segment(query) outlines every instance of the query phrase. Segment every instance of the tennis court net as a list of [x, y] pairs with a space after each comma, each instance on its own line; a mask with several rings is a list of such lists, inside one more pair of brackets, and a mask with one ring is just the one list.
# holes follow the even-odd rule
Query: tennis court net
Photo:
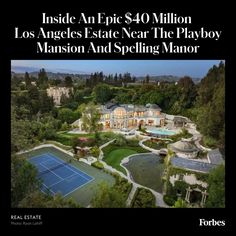
[[70, 161], [66, 161], [68, 162], [64, 162], [52, 167], [38, 173], [39, 176], [41, 176], [47, 173], [52, 172], [52, 171], [60, 168], [64, 166], [66, 166], [70, 164]]

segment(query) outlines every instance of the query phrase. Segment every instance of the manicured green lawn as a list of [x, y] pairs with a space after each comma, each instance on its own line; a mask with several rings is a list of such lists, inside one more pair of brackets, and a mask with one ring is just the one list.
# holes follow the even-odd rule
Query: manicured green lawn
[[146, 150], [139, 146], [127, 146], [129, 145], [121, 146], [116, 146], [115, 144], [111, 144], [104, 148], [103, 149], [104, 155], [104, 159], [103, 159], [107, 164], [120, 171], [127, 175], [127, 174], [124, 168], [123, 169], [120, 165], [121, 160], [130, 155], [139, 153], [143, 153], [150, 152]]
[[118, 150], [111, 151], [104, 159], [105, 162], [109, 165], [122, 172], [127, 175], [125, 169], [120, 166], [120, 163], [122, 159], [130, 155], [138, 153], [136, 151], [128, 149], [116, 149]]

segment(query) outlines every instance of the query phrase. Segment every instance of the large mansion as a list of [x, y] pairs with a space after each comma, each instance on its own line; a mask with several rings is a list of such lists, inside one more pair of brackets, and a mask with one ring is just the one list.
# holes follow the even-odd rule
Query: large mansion
[[72, 88], [64, 87], [49, 87], [47, 90], [47, 95], [50, 97], [52, 97], [55, 105], [60, 105], [61, 103], [61, 98], [64, 94], [65, 97], [69, 97], [69, 93]]
[[[161, 113], [161, 109], [158, 105], [154, 104], [147, 104], [146, 106], [140, 105], [124, 104], [120, 105], [120, 104], [109, 103], [100, 107], [100, 113], [101, 115], [99, 123], [102, 124], [103, 129], [122, 129], [126, 128], [127, 129], [134, 128], [141, 124], [141, 125], [156, 126], [164, 126], [165, 116]], [[83, 130], [81, 121], [80, 119], [71, 124], [75, 127], [77, 127], [81, 130]]]

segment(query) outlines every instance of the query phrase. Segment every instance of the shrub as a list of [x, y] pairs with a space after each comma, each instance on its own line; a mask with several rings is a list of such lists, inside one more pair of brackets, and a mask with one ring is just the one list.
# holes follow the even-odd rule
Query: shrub
[[182, 196], [185, 196], [187, 187], [189, 186], [186, 182], [182, 181], [179, 181], [179, 180], [175, 182], [174, 188], [176, 192], [177, 194], [177, 192], [182, 194]]
[[142, 188], [138, 188], [136, 191], [135, 195], [132, 201], [131, 206], [133, 208], [151, 208], [156, 207], [155, 204], [155, 197], [150, 190]]
[[116, 135], [116, 139], [114, 143], [115, 143], [115, 145], [119, 146], [123, 146], [127, 144], [127, 141], [124, 135], [118, 134]]
[[202, 140], [203, 142], [203, 146], [206, 146], [211, 148], [216, 147], [217, 143], [217, 142], [218, 141], [213, 138], [206, 136], [204, 136]]
[[98, 161], [95, 162], [91, 164], [91, 165], [96, 168], [100, 169], [104, 169], [104, 167], [102, 163]]
[[187, 208], [187, 204], [186, 203], [183, 199], [179, 198], [178, 199], [175, 203], [173, 207], [176, 208]]
[[127, 139], [127, 144], [132, 147], [138, 147], [139, 145], [139, 141], [136, 139], [129, 139], [128, 141]]
[[94, 157], [98, 158], [100, 153], [100, 149], [96, 146], [95, 146], [91, 148], [90, 152]]
[[93, 138], [79, 138], [80, 142], [79, 146], [82, 147], [90, 147], [96, 145], [96, 140]]
[[101, 138], [103, 141], [107, 141], [111, 139], [114, 139], [116, 136], [116, 134], [112, 132], [104, 132], [106, 133], [101, 133]]
[[124, 194], [127, 198], [131, 190], [132, 186], [132, 184], [127, 181], [129, 180], [126, 180], [126, 179], [116, 175], [115, 178], [116, 178], [116, 182], [114, 186], [115, 189], [123, 194]]
[[63, 131], [67, 131], [70, 127], [67, 122], [65, 122], [61, 125], [61, 129], [59, 130]]
[[164, 195], [163, 199], [166, 204], [170, 206], [173, 206], [175, 204], [176, 200], [173, 196], [165, 195]]

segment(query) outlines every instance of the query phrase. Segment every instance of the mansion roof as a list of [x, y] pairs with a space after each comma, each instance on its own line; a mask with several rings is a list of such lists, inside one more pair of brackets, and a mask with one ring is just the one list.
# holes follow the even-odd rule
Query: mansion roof
[[161, 111], [161, 108], [156, 104], [146, 104], [146, 106], [142, 105], [125, 104], [112, 103], [108, 103], [101, 107], [101, 113], [107, 113], [112, 111], [118, 107], [122, 107], [123, 108], [127, 111], [138, 111], [143, 112], [151, 109], [152, 110]]

